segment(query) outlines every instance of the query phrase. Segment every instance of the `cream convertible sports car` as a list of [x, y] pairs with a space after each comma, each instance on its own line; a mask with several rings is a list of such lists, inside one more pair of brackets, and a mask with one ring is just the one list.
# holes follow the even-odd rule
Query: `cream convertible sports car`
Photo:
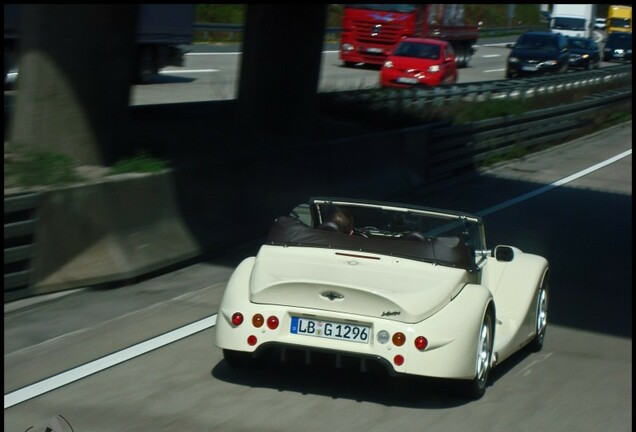
[[[235, 270], [223, 294], [215, 330], [215, 344], [223, 350], [224, 358], [231, 366], [241, 367], [259, 364], [265, 354], [275, 353], [283, 361], [293, 353], [302, 352], [307, 362], [317, 355], [333, 357], [333, 367], [354, 361], [365, 371], [371, 363], [384, 366], [391, 375], [407, 375], [453, 379], [466, 397], [474, 399], [484, 395], [491, 368], [522, 348], [538, 351], [542, 348], [547, 324], [548, 284], [549, 264], [543, 257], [526, 253], [512, 246], [500, 245], [491, 250], [486, 249], [484, 225], [480, 216], [401, 204], [330, 198], [311, 198], [309, 205], [299, 206], [288, 216], [278, 217], [256, 257], [248, 257]], [[336, 232], [330, 216], [338, 209], [352, 216], [355, 228], [352, 235]]]

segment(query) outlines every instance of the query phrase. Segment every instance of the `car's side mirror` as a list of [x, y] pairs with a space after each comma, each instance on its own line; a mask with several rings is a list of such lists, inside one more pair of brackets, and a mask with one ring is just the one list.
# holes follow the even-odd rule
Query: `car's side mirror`
[[500, 245], [495, 247], [494, 254], [496, 260], [502, 262], [511, 262], [514, 258], [514, 252], [513, 247]]

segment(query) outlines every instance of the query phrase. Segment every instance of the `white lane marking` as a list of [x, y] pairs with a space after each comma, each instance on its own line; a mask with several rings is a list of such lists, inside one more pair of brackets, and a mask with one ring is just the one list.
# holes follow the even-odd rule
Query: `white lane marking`
[[190, 69], [192, 70], [164, 70], [160, 71], [160, 74], [170, 74], [191, 73], [200, 73], [215, 72], [219, 72], [219, 70], [215, 69], [202, 69], [194, 70]]
[[495, 212], [519, 203], [549, 191], [555, 188], [566, 184], [591, 173], [615, 162], [627, 156], [632, 154], [632, 148], [620, 154], [586, 169], [533, 191], [478, 212], [477, 215], [484, 216]]
[[488, 73], [499, 72], [505, 71], [505, 68], [501, 69], [487, 70], [484, 70], [484, 73]]
[[[209, 53], [187, 53], [184, 55], [189, 56], [199, 56], [218, 55], [240, 55], [244, 53], [240, 52], [211, 52]], [[321, 52], [324, 53], [339, 53], [339, 50], [325, 50]]]
[[151, 351], [205, 330], [215, 325], [217, 318], [216, 314], [149, 340], [122, 350], [36, 383], [10, 393], [4, 396], [4, 410], [25, 401], [101, 371]]
[[194, 53], [190, 52], [192, 53], [187, 53], [184, 55], [189, 56], [198, 56], [217, 55], [238, 55], [243, 53], [241, 52], [210, 52], [198, 53]]
[[492, 54], [488, 55], [483, 55], [480, 57], [485, 58], [501, 57], [501, 55], [499, 54]]
[[10, 359], [14, 356], [26, 354], [34, 350], [45, 348], [49, 345], [54, 344], [63, 339], [71, 336], [75, 336], [86, 333], [113, 323], [136, 315], [140, 315], [171, 303], [183, 301], [199, 295], [205, 291], [225, 284], [225, 282], [220, 282], [206, 286], [197, 290], [179, 295], [170, 299], [158, 302], [144, 308], [135, 310], [102, 322], [94, 326], [84, 327], [79, 329], [26, 347], [9, 353], [4, 356], [5, 360]]
[[[134, 346], [109, 355], [81, 366], [10, 393], [4, 396], [4, 405], [5, 409], [40, 395], [138, 356], [214, 326], [218, 315], [214, 315]], [[531, 198], [568, 183], [593, 172], [632, 154], [631, 149], [605, 161], [543, 187], [477, 213], [481, 217], [495, 212]]]

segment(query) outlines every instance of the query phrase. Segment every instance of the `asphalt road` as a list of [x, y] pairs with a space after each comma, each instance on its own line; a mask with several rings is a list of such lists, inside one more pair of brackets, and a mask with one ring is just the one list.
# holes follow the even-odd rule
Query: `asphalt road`
[[[474, 403], [455, 398], [441, 384], [421, 380], [397, 381], [377, 375], [312, 367], [272, 368], [263, 371], [241, 372], [230, 369], [213, 343], [213, 322], [223, 290], [233, 268], [244, 258], [255, 251], [258, 241], [192, 264], [184, 268], [127, 286], [108, 290], [92, 288], [6, 304], [4, 316], [4, 426], [7, 431], [44, 430], [54, 416], [64, 416], [75, 431], [325, 431], [477, 431], [626, 432], [632, 429], [632, 122], [484, 171], [479, 177], [437, 190], [424, 190], [398, 200], [484, 214], [489, 247], [506, 243], [549, 258], [552, 271], [549, 325], [544, 348], [540, 353], [515, 355], [498, 366], [485, 396]], [[174, 330], [200, 324], [188, 337], [175, 336]]]

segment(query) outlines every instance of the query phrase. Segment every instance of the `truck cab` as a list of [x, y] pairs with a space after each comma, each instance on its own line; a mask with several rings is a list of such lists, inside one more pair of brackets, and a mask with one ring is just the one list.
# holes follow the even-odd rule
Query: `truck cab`
[[632, 33], [632, 6], [619, 6], [613, 5], [608, 8], [608, 13], [606, 29], [608, 33], [617, 32]]
[[565, 36], [576, 37], [591, 38], [593, 34], [594, 25], [596, 17], [596, 6], [591, 4], [554, 4], [552, 10], [550, 22], [550, 30], [555, 33], [560, 33]]

